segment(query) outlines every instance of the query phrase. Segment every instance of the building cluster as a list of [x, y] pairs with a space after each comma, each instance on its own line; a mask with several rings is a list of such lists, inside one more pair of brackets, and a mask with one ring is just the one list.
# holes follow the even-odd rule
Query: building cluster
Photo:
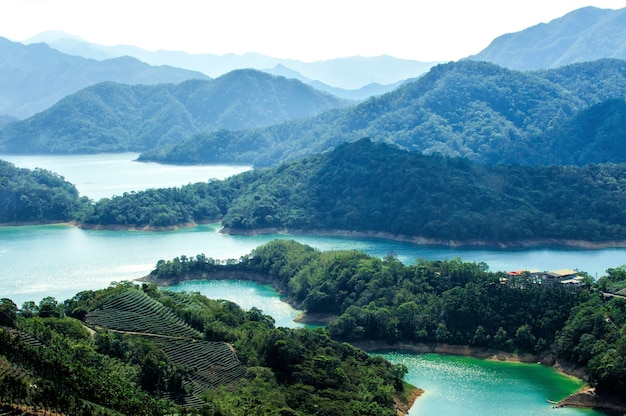
[[585, 277], [579, 274], [578, 270], [568, 269], [562, 269], [551, 271], [543, 271], [531, 269], [529, 270], [519, 270], [511, 271], [506, 273], [507, 277], [502, 279], [501, 283], [505, 284], [512, 280], [518, 281], [520, 280], [527, 281], [551, 287], [561, 286], [576, 287], [581, 287], [585, 284], [584, 281]]

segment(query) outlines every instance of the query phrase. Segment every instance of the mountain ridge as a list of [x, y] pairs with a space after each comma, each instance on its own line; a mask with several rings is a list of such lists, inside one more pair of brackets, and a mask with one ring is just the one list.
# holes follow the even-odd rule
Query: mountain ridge
[[[575, 64], [555, 70], [531, 72], [515, 71], [489, 63], [466, 60], [437, 66], [415, 81], [406, 83], [390, 92], [345, 109], [327, 111], [311, 119], [290, 121], [258, 130], [231, 132], [202, 132], [175, 146], [144, 152], [139, 160], [181, 164], [208, 163], [251, 163], [257, 166], [268, 166], [330, 149], [343, 142], [369, 137], [373, 140], [394, 143], [410, 151], [466, 157], [480, 163], [558, 164], [567, 157], [550, 151], [547, 141], [537, 142], [537, 138], [591, 106], [610, 99], [622, 99], [626, 94], [626, 61], [606, 59], [588, 63]], [[620, 152], [612, 162], [624, 159]]]
[[228, 129], [233, 130], [266, 126], [290, 119], [311, 116], [325, 109], [348, 105], [348, 102], [314, 89], [298, 81], [270, 75], [260, 71], [248, 69], [235, 71], [213, 80], [188, 80], [178, 84], [140, 85], [131, 85], [106, 82], [90, 86], [64, 98], [50, 108], [27, 119], [7, 124], [0, 131], [0, 149], [10, 153], [82, 153], [132, 151], [139, 151], [154, 147], [175, 143], [200, 130]]
[[487, 61], [509, 68], [519, 70], [552, 69], [574, 63], [597, 60], [603, 58], [626, 59], [626, 8], [618, 9], [602, 9], [590, 6], [575, 10], [549, 22], [535, 25], [518, 32], [505, 34], [494, 39], [488, 47], [466, 59]]
[[26, 46], [0, 37], [0, 90], [2, 94], [0, 101], [0, 114], [21, 118], [26, 118], [49, 107], [64, 97], [92, 84], [104, 81], [113, 81], [130, 84], [154, 84], [174, 82], [181, 82], [188, 79], [209, 79], [205, 74], [167, 66], [151, 66], [131, 57], [122, 57], [101, 61], [64, 54], [42, 43]]
[[[23, 43], [44, 41], [52, 47], [69, 54], [74, 54], [95, 59], [111, 58], [117, 56], [128, 55], [152, 65], [169, 65], [201, 72], [210, 77], [217, 77], [236, 69], [248, 68], [266, 70], [280, 64], [299, 73], [305, 78], [318, 81], [332, 88], [347, 90], [356, 90], [373, 83], [384, 85], [395, 84], [400, 81], [421, 75], [438, 62], [425, 62], [402, 59], [385, 55], [373, 57], [352, 56], [320, 61], [307, 62], [291, 59], [284, 59], [267, 56], [252, 52], [241, 54], [232, 53], [221, 55], [207, 53], [203, 54], [192, 54], [180, 51], [170, 51], [166, 50], [150, 51], [129, 45], [106, 46], [88, 42], [78, 37], [60, 32], [44, 33], [27, 40]], [[353, 98], [349, 94], [346, 98]]]

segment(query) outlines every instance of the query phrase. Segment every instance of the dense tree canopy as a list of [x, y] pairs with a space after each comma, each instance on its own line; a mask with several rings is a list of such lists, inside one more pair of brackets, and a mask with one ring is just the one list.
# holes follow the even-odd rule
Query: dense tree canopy
[[527, 167], [516, 165], [480, 166], [465, 159], [421, 155], [364, 139], [339, 146], [333, 151], [284, 164], [277, 168], [257, 170], [240, 174], [226, 180], [188, 186], [178, 189], [152, 190], [99, 201], [91, 213], [82, 219], [85, 224], [116, 224], [132, 226], [152, 225], [165, 226], [221, 219], [225, 227], [232, 232], [270, 228], [296, 231], [319, 230], [344, 230], [387, 233], [390, 237], [423, 238], [446, 244], [450, 242], [514, 245], [541, 242], [565, 243], [569, 240], [602, 242], [626, 240], [626, 218], [624, 214], [626, 165], [610, 164], [593, 164], [582, 167], [567, 166]]
[[77, 189], [62, 177], [49, 171], [41, 169], [30, 170], [19, 168], [8, 162], [0, 160], [0, 211], [0, 223], [46, 223], [72, 220], [85, 202], [80, 200]]
[[109, 82], [100, 83], [83, 89], [64, 98], [50, 108], [22, 121], [16, 121], [0, 128], [0, 151], [14, 153], [54, 153], [63, 154], [138, 151], [178, 143], [199, 131], [210, 131], [222, 129], [237, 130], [266, 126], [292, 119], [312, 116], [324, 110], [348, 105], [348, 102], [314, 89], [296, 80], [291, 80], [254, 70], [236, 70], [213, 80], [191, 80], [176, 84], [142, 85], [128, 85]]
[[[27, 302], [20, 311], [8, 298], [0, 303], [0, 316], [7, 317], [0, 329], [0, 403], [25, 406], [31, 409], [44, 408], [67, 414], [142, 415], [183, 414], [222, 415], [266, 414], [271, 415], [396, 415], [394, 399], [404, 402], [412, 387], [402, 382], [407, 367], [392, 364], [379, 357], [373, 357], [354, 347], [331, 340], [324, 330], [294, 330], [274, 327], [274, 320], [255, 307], [246, 312], [233, 303], [208, 299], [198, 294], [185, 294], [161, 291], [151, 284], [136, 286], [127, 281], [103, 290], [82, 292], [62, 303], [47, 297], [38, 304]], [[94, 334], [88, 332], [84, 325], [90, 326]]]
[[[272, 165], [329, 149], [342, 142], [354, 141], [364, 137], [397, 144], [411, 151], [466, 157], [480, 163], [513, 163], [527, 165], [575, 163], [581, 165], [602, 160], [618, 163], [626, 162], [623, 154], [614, 147], [603, 148], [597, 141], [603, 138], [588, 134], [580, 148], [570, 149], [566, 136], [545, 134], [547, 130], [574, 123], [578, 114], [591, 106], [613, 99], [623, 100], [626, 95], [626, 61], [606, 59], [544, 71], [526, 72], [508, 70], [486, 62], [462, 61], [435, 66], [427, 74], [388, 93], [343, 110], [333, 110], [309, 119], [288, 122], [268, 127], [238, 132], [203, 132], [177, 145], [145, 152], [140, 159], [179, 163], [251, 163], [258, 167]], [[620, 141], [624, 140], [619, 124], [606, 122], [604, 136], [615, 136]], [[593, 149], [601, 154], [586, 155]]]

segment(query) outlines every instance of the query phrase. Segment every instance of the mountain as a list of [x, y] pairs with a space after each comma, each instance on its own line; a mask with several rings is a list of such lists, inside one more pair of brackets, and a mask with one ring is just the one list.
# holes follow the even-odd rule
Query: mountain
[[265, 69], [264, 72], [289, 78], [297, 79], [319, 90], [329, 93], [338, 97], [353, 100], [361, 101], [373, 96], [380, 95], [390, 91], [401, 85], [405, 81], [399, 81], [393, 84], [384, 85], [377, 83], [372, 83], [357, 89], [348, 89], [333, 87], [322, 82], [305, 77], [298, 72], [286, 67], [282, 64], [279, 64], [270, 69]]
[[90, 43], [77, 37], [60, 32], [45, 32], [35, 37], [24, 41], [26, 43], [43, 42], [65, 53], [96, 59], [104, 59], [128, 55], [152, 65], [168, 65], [202, 72], [211, 77], [217, 77], [235, 69], [250, 68], [263, 70], [281, 65], [299, 73], [304, 77], [334, 87], [349, 90], [354, 90], [373, 83], [384, 85], [394, 84], [405, 79], [416, 77], [424, 73], [436, 63], [400, 59], [388, 56], [366, 57], [359, 56], [311, 62], [304, 62], [296, 60], [287, 60], [265, 56], [256, 53], [215, 55], [216, 54], [190, 54], [178, 51], [148, 51], [132, 46], [121, 45], [112, 47]]
[[177, 83], [190, 79], [208, 79], [206, 75], [196, 72], [165, 66], [154, 67], [130, 57], [123, 57], [102, 61], [67, 55], [56, 50], [45, 44], [33, 44], [26, 46], [0, 37], [0, 113], [20, 118], [28, 117], [52, 105], [62, 98], [90, 85], [104, 81], [111, 81], [129, 84], [146, 84]]
[[492, 62], [505, 67], [520, 70], [546, 69], [555, 68], [573, 63], [598, 60], [604, 58], [626, 59], [626, 8], [615, 10], [586, 7], [571, 12], [560, 18], [528, 28], [522, 31], [503, 35], [497, 38], [484, 50], [468, 59]]
[[109, 82], [101, 83], [84, 89], [63, 99], [50, 108], [27, 119], [5, 125], [0, 132], [0, 151], [12, 153], [79, 153], [139, 151], [180, 142], [199, 130], [211, 131], [220, 129], [237, 130], [272, 125], [289, 119], [309, 117], [329, 108], [345, 106], [350, 103], [316, 90], [298, 81], [274, 76], [255, 70], [236, 70], [213, 80], [190, 80], [179, 84], [139, 85], [134, 86]]
[[[261, 129], [237, 132], [203, 132], [175, 146], [146, 152], [139, 159], [173, 163], [242, 163], [266, 166], [327, 150], [343, 142], [369, 137], [373, 140], [390, 142], [412, 151], [465, 157], [481, 163], [557, 164], [570, 162], [572, 157], [552, 150], [561, 148], [541, 135], [562, 123], [566, 123], [582, 111], [610, 99], [623, 99], [626, 95], [626, 61], [607, 59], [588, 63], [575, 64], [558, 69], [534, 72], [515, 71], [484, 62], [464, 61], [439, 65], [417, 80], [405, 84], [391, 92], [346, 109], [329, 111], [310, 119], [291, 121]], [[606, 149], [603, 159], [615, 162], [626, 162], [624, 155]], [[582, 164], [590, 162], [583, 157], [576, 160]]]

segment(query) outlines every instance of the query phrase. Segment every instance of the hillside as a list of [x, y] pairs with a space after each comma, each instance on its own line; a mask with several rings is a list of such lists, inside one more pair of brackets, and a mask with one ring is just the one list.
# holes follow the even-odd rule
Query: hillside
[[275, 328], [272, 318], [255, 307], [246, 312], [232, 302], [212, 300], [200, 295], [161, 291], [153, 284], [134, 285], [127, 281], [101, 290], [81, 292], [63, 302], [47, 296], [38, 304], [27, 301], [20, 310], [10, 299], [0, 299], [0, 406], [3, 414], [39, 414], [36, 409], [45, 409], [45, 414], [98, 415], [139, 415], [154, 416], [170, 414], [235, 415], [279, 414], [308, 416], [337, 413], [348, 416], [397, 416], [394, 400], [406, 406], [409, 395], [415, 388], [402, 381], [407, 367], [369, 356], [361, 350], [333, 341], [322, 331]]
[[506, 34], [495, 39], [489, 46], [479, 53], [468, 58], [474, 60], [491, 62], [504, 67], [519, 70], [528, 70], [556, 68], [573, 63], [591, 61], [606, 58], [626, 59], [626, 8], [615, 10], [586, 7], [571, 12], [560, 18], [528, 28], [519, 32]]
[[135, 228], [164, 227], [221, 220], [227, 233], [273, 232], [280, 231], [333, 233], [337, 231], [361, 233], [386, 238], [451, 245], [475, 245], [512, 246], [545, 244], [566, 245], [609, 245], [626, 243], [626, 190], [622, 178], [626, 173], [624, 164], [588, 165], [584, 167], [565, 166], [527, 167], [516, 165], [485, 166], [474, 164], [466, 159], [423, 155], [402, 150], [394, 146], [364, 139], [341, 145], [332, 151], [283, 164], [275, 168], [256, 170], [237, 175], [225, 180], [193, 184], [181, 188], [153, 190], [98, 201], [82, 219], [83, 227], [116, 226]]
[[[269, 166], [329, 149], [343, 142], [357, 140], [363, 137], [397, 144], [411, 151], [464, 157], [480, 163], [550, 164], [560, 164], [571, 159], [569, 155], [553, 152], [546, 140], [540, 138], [547, 130], [569, 122], [581, 112], [605, 100], [626, 98], [626, 61], [606, 59], [588, 63], [574, 64], [558, 69], [534, 72], [513, 71], [485, 62], [464, 61], [436, 66], [421, 78], [405, 84], [391, 92], [346, 109], [330, 111], [310, 119], [288, 122], [266, 128], [239, 132], [203, 132], [176, 146], [148, 151], [141, 155], [140, 160], [182, 164], [189, 163], [240, 163]], [[606, 153], [603, 157], [606, 161], [625, 162], [619, 154]], [[580, 165], [590, 162], [581, 158]]]
[[0, 131], [0, 151], [11, 153], [86, 153], [132, 151], [141, 151], [155, 147], [178, 143], [199, 130], [217, 130], [221, 129], [238, 130], [270, 125], [290, 119], [311, 116], [329, 108], [345, 106], [347, 102], [307, 86], [298, 81], [274, 76], [253, 70], [237, 70], [213, 80], [192, 80], [177, 84], [143, 85], [134, 86], [107, 82], [88, 87], [63, 99], [52, 107], [25, 120], [8, 124]]
[[82, 204], [78, 192], [74, 186], [55, 173], [40, 169], [31, 170], [19, 168], [8, 162], [0, 160], [0, 217], [0, 224], [41, 223], [62, 222], [74, 219]]
[[181, 69], [168, 66], [151, 66], [136, 59], [127, 56], [101, 61], [68, 55], [51, 48], [45, 44], [34, 44], [27, 46], [0, 37], [0, 115], [9, 115], [19, 118], [26, 118], [49, 107], [67, 95], [99, 82], [110, 81], [128, 84], [147, 84], [178, 83], [191, 79], [209, 79], [206, 75], [199, 72]]

